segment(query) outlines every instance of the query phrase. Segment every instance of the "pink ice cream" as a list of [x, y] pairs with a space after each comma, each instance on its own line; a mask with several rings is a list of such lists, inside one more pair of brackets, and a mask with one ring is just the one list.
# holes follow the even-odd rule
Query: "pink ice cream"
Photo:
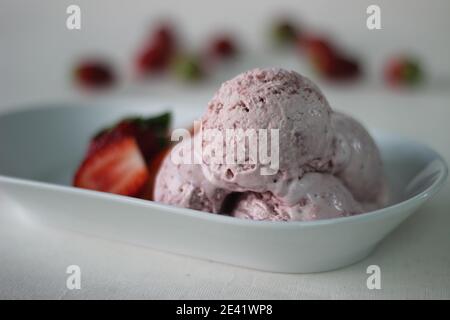
[[373, 139], [364, 127], [356, 120], [348, 116], [338, 112], [334, 112], [331, 117], [331, 122], [335, 136], [335, 153], [332, 160], [333, 164], [333, 172], [349, 189], [357, 200], [363, 202], [373, 202], [382, 201], [384, 184], [381, 155]]
[[[378, 208], [384, 203], [384, 183], [380, 153], [374, 141], [362, 125], [352, 118], [332, 111], [327, 101], [317, 86], [308, 79], [293, 71], [273, 69], [255, 69], [244, 73], [224, 83], [209, 103], [206, 113], [202, 117], [202, 133], [193, 138], [202, 148], [202, 153], [192, 152], [194, 164], [174, 164], [170, 155], [165, 159], [156, 179], [154, 196], [155, 200], [163, 203], [220, 214], [229, 214], [235, 217], [255, 220], [306, 221], [347, 216]], [[243, 131], [269, 129], [269, 142], [271, 135], [270, 129], [278, 129], [278, 139], [279, 161], [277, 169], [271, 174], [262, 174], [263, 170], [270, 171], [270, 164], [262, 162], [258, 153], [245, 152], [245, 162], [231, 163], [227, 157], [236, 150], [227, 150], [228, 142], [243, 143], [246, 149], [252, 143], [258, 145], [262, 142], [260, 135], [249, 144], [249, 136], [227, 137], [227, 129], [237, 129]], [[180, 142], [177, 147], [186, 150], [186, 146], [191, 140]], [[277, 148], [268, 143], [268, 154], [272, 153]], [[215, 130], [214, 134], [208, 135], [208, 130]], [[219, 159], [215, 159], [213, 155], [220, 154]], [[221, 135], [225, 140], [215, 138]], [[222, 148], [223, 153], [215, 153]]]
[[[204, 131], [208, 129], [216, 129], [224, 135], [227, 129], [253, 129], [257, 130], [266, 129], [279, 129], [279, 171], [273, 175], [262, 175], [260, 169], [270, 167], [263, 164], [251, 154], [248, 155], [248, 163], [228, 164], [225, 157], [230, 151], [224, 150], [224, 160], [221, 164], [211, 163], [210, 159], [204, 153], [202, 167], [206, 177], [214, 184], [228, 190], [241, 192], [245, 191], [264, 192], [269, 191], [277, 195], [287, 195], [286, 183], [290, 180], [301, 178], [306, 172], [315, 171], [327, 171], [332, 153], [333, 134], [331, 128], [331, 109], [326, 99], [317, 86], [308, 79], [293, 71], [287, 70], [275, 69], [255, 69], [244, 73], [224, 83], [209, 103], [207, 110], [202, 119], [202, 127]], [[203, 149], [221, 147], [221, 141], [217, 142], [204, 135], [203, 140]]]
[[334, 218], [354, 215], [362, 212], [362, 207], [344, 185], [337, 178], [330, 174], [314, 173], [307, 173], [300, 180], [293, 182], [291, 188], [295, 188], [296, 200], [292, 203], [287, 203], [269, 192], [263, 193], [258, 193], [250, 192], [244, 193], [233, 210], [232, 215], [239, 218], [258, 220], [307, 221]]
[[[203, 175], [201, 167], [192, 160], [192, 164], [175, 164], [171, 157], [172, 153], [183, 155], [183, 150], [191, 148], [191, 139], [178, 143], [164, 160], [159, 171], [155, 181], [154, 194], [154, 200], [160, 202], [171, 205], [214, 213], [218, 213], [226, 196], [229, 192], [210, 183]], [[196, 156], [192, 153], [192, 159]]]

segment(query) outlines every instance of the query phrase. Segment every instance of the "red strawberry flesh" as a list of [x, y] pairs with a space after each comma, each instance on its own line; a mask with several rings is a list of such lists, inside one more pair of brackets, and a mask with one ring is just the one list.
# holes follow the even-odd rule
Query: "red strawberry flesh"
[[91, 155], [85, 159], [76, 174], [74, 181], [74, 185], [78, 187], [94, 190], [113, 193], [122, 195], [133, 196], [137, 195], [147, 182], [149, 175], [145, 162], [133, 137], [124, 137], [99, 149], [96, 153]]
[[140, 196], [148, 181], [155, 173], [150, 173], [147, 166], [158, 154], [162, 150], [169, 145], [168, 133], [170, 121], [170, 113], [165, 113], [156, 117], [148, 118], [125, 118], [110, 128], [104, 129], [94, 136], [89, 146], [85, 159], [79, 168], [74, 179], [74, 185], [78, 187], [130, 196]]

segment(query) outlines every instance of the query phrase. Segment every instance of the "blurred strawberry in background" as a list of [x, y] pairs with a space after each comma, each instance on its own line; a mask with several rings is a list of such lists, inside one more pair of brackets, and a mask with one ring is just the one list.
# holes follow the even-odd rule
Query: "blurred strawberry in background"
[[323, 38], [315, 37], [310, 37], [303, 39], [299, 39], [298, 44], [300, 51], [305, 52], [307, 57], [317, 71], [322, 74], [326, 74], [331, 72], [336, 55], [331, 45], [328, 41]]
[[295, 47], [302, 58], [305, 54], [312, 66], [317, 72], [318, 75], [327, 80], [334, 81], [342, 81], [353, 80], [357, 78], [361, 75], [361, 67], [359, 62], [354, 58], [337, 49], [329, 38], [317, 36], [299, 25], [292, 20], [284, 18], [276, 20], [271, 29], [272, 41], [279, 47]]
[[301, 39], [298, 42], [298, 46], [301, 51], [305, 51], [308, 58], [312, 65], [319, 75], [328, 80], [353, 80], [357, 78], [361, 75], [361, 70], [359, 62], [355, 59], [337, 50], [335, 46], [328, 40], [322, 37], [309, 36]]
[[302, 37], [302, 33], [300, 32], [300, 28], [290, 20], [286, 18], [282, 18], [277, 20], [272, 26], [271, 31], [271, 37], [273, 42], [278, 46], [289, 46], [294, 45]]
[[423, 72], [418, 60], [405, 55], [403, 56], [398, 56], [391, 59], [386, 63], [384, 71], [384, 76], [386, 83], [394, 87], [411, 87], [416, 86], [423, 81]]
[[194, 55], [186, 54], [180, 54], [172, 61], [172, 70], [175, 77], [181, 80], [189, 82], [200, 80], [205, 74], [202, 66], [201, 59]]
[[104, 60], [99, 58], [93, 59], [86, 59], [80, 63], [75, 67], [74, 73], [74, 77], [77, 84], [84, 88], [90, 89], [94, 89], [110, 87], [112, 85], [116, 82], [116, 76], [111, 65]]
[[174, 27], [167, 23], [161, 25], [154, 30], [144, 44], [143, 48], [140, 50], [136, 58], [136, 69], [139, 75], [148, 75], [160, 72], [166, 70], [169, 65], [171, 60], [176, 52], [177, 45]]
[[217, 59], [227, 59], [236, 56], [238, 50], [236, 42], [231, 35], [223, 35], [217, 36], [212, 39], [210, 43], [208, 52], [211, 57]]
[[201, 68], [203, 78], [217, 72], [218, 73], [222, 71], [221, 67], [225, 66], [229, 67], [229, 62], [236, 61], [236, 58], [242, 53], [234, 35], [225, 33], [217, 33], [217, 34], [209, 38], [206, 42], [199, 56], [198, 62]]
[[[217, 72], [222, 72], [226, 61], [233, 61], [242, 52], [235, 36], [228, 33], [219, 33], [205, 41], [204, 45], [200, 48], [189, 48], [188, 52], [180, 44], [180, 39], [177, 35], [174, 25], [167, 21], [156, 25], [145, 40], [134, 59], [135, 72], [142, 78], [148, 76], [168, 73], [172, 76], [185, 82], [198, 82]], [[298, 54], [301, 59], [307, 59], [320, 78], [332, 82], [344, 82], [348, 83], [360, 79], [363, 73], [363, 66], [360, 61], [336, 44], [336, 39], [332, 37], [320, 36], [292, 19], [284, 18], [277, 18], [271, 25], [270, 32], [272, 43], [281, 48], [289, 49]], [[421, 82], [423, 77], [423, 71], [417, 60], [406, 56], [390, 59], [383, 69], [385, 81], [392, 86], [397, 87], [415, 86]], [[82, 87], [93, 89], [109, 87], [116, 82], [116, 75], [111, 65], [101, 59], [86, 60], [75, 68], [75, 78], [78, 84]]]

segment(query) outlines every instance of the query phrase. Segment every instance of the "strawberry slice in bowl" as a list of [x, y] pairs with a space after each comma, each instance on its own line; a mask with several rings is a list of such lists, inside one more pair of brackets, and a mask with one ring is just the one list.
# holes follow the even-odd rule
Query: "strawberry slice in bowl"
[[94, 190], [108, 192], [122, 195], [133, 196], [137, 195], [143, 186], [147, 181], [149, 174], [144, 160], [140, 152], [137, 144], [134, 138], [130, 137], [126, 137], [108, 145], [98, 151], [85, 159], [76, 173], [74, 180], [74, 186]]
[[90, 143], [85, 157], [74, 176], [73, 185], [77, 187], [127, 196], [139, 197], [156, 174], [149, 171], [158, 169], [147, 167], [154, 157], [169, 145], [168, 133], [171, 116], [168, 112], [159, 116], [145, 119], [136, 117], [123, 119], [111, 127], [102, 130], [94, 136]]

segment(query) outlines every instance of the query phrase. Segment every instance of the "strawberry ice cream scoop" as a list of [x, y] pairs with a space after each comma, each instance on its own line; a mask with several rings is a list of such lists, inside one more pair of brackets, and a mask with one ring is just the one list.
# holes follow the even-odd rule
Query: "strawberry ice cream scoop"
[[[300, 178], [308, 171], [327, 171], [331, 157], [333, 136], [330, 122], [331, 110], [327, 100], [316, 85], [308, 79], [295, 72], [282, 69], [274, 68], [270, 69], [255, 69], [244, 73], [224, 83], [213, 97], [202, 119], [203, 139], [203, 170], [205, 175], [213, 184], [231, 191], [271, 192], [278, 195], [286, 193], [286, 183], [291, 180]], [[217, 131], [226, 137], [226, 130], [240, 129], [244, 131], [254, 129], [257, 133], [262, 129], [267, 129], [267, 155], [273, 151], [271, 141], [272, 134], [271, 129], [278, 129], [278, 168], [274, 171], [270, 163], [264, 163], [258, 154], [246, 152], [245, 163], [231, 163], [226, 157], [231, 151], [228, 145], [223, 148], [223, 161], [212, 161], [205, 149], [216, 149], [222, 147], [222, 141], [214, 139], [217, 133], [213, 136], [207, 134], [208, 129]], [[258, 137], [250, 144], [246, 138], [234, 140], [236, 146], [247, 141], [246, 150], [251, 146], [259, 148], [265, 143]], [[272, 174], [262, 175], [264, 169]]]
[[189, 156], [192, 160], [192, 164], [186, 163], [175, 163], [176, 159], [171, 157], [172, 153], [183, 156], [183, 152], [193, 147], [192, 140], [188, 139], [177, 144], [172, 151], [168, 153], [161, 166], [156, 177], [153, 196], [155, 201], [171, 205], [214, 213], [218, 213], [226, 196], [229, 192], [212, 185], [203, 175], [200, 165], [194, 163], [194, 153], [192, 152]]
[[382, 198], [385, 191], [384, 180], [381, 156], [378, 148], [374, 140], [363, 126], [356, 120], [348, 116], [338, 112], [334, 112], [331, 117], [331, 121], [335, 135], [335, 152], [332, 160], [333, 172], [347, 187], [358, 201], [365, 202], [383, 202]]
[[291, 188], [295, 189], [296, 199], [289, 199], [296, 202], [288, 203], [269, 192], [262, 193], [248, 192], [242, 194], [233, 211], [232, 215], [239, 218], [255, 220], [284, 221], [307, 221], [342, 217], [357, 214], [363, 212], [362, 207], [353, 197], [349, 191], [337, 178], [330, 174], [312, 173], [307, 173], [299, 180], [292, 183]]

